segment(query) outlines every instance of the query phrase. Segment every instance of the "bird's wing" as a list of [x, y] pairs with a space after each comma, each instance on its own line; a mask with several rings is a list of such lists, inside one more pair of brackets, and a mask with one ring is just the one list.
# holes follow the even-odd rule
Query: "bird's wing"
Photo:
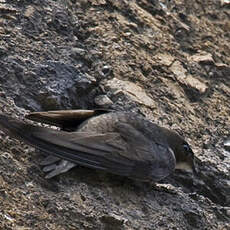
[[[128, 143], [127, 148], [128, 151], [124, 152], [123, 151], [119, 152], [120, 155], [125, 154], [126, 157], [135, 161], [136, 162], [133, 171], [134, 175], [131, 176], [140, 179], [137, 177], [151, 177], [151, 181], [158, 181], [162, 179], [170, 174], [174, 171], [176, 165], [176, 161], [175, 156], [173, 150], [169, 146], [166, 141], [164, 135], [150, 136], [144, 135], [145, 132], [141, 132], [131, 125], [126, 123], [119, 122], [116, 126], [116, 130], [124, 140]], [[149, 126], [148, 129], [155, 128], [150, 126]]]
[[52, 125], [60, 127], [64, 129], [68, 129], [70, 127], [76, 127], [81, 123], [87, 119], [97, 115], [101, 115], [101, 114], [110, 112], [110, 110], [101, 109], [98, 109], [94, 110], [59, 110], [55, 111], [37, 112], [32, 112], [25, 116], [28, 119], [35, 121]]
[[[152, 169], [156, 180], [161, 179], [169, 174], [168, 170], [164, 171], [162, 168], [162, 164], [167, 166], [168, 162], [168, 154], [172, 154], [166, 145], [160, 148], [155, 144], [151, 143], [145, 136], [130, 125], [122, 123], [118, 123], [115, 132], [106, 133], [102, 134], [86, 132], [70, 132], [60, 131], [43, 127], [39, 127], [32, 125], [1, 115], [0, 116], [0, 126], [9, 133], [21, 139], [31, 145], [47, 154], [54, 155], [63, 159], [88, 167], [104, 170], [115, 174], [142, 179], [149, 176]], [[158, 155], [163, 153], [166, 162], [162, 162]]]

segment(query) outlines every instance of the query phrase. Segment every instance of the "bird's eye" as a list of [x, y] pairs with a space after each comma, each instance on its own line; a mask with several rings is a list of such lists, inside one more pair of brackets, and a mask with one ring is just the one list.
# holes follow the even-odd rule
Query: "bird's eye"
[[192, 150], [187, 142], [184, 142], [182, 146], [183, 146], [184, 152], [186, 155], [190, 156], [194, 156], [194, 154]]
[[188, 144], [184, 144], [183, 146], [185, 151], [188, 152], [192, 151], [191, 150]]

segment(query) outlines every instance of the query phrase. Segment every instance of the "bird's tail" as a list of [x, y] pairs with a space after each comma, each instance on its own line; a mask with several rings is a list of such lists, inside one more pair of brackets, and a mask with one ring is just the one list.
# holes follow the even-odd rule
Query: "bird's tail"
[[43, 136], [44, 132], [52, 132], [52, 130], [44, 127], [41, 127], [26, 123], [16, 118], [11, 117], [3, 114], [0, 114], [0, 130], [12, 137], [22, 141], [34, 147], [44, 151], [43, 152], [48, 154], [52, 152], [52, 150], [46, 140], [42, 140], [38, 137]]
[[69, 141], [62, 141], [62, 135], [63, 131], [60, 131], [49, 128], [36, 126], [22, 121], [18, 119], [7, 116], [3, 114], [0, 114], [0, 130], [12, 137], [22, 141], [29, 145], [34, 147], [40, 150], [45, 154], [50, 155], [54, 155], [63, 159], [71, 161], [74, 156], [73, 151], [67, 147], [61, 146]]
[[29, 135], [30, 137], [29, 131], [34, 128], [37, 127], [30, 124], [27, 124], [20, 120], [15, 118], [13, 118], [3, 114], [0, 114], [0, 129], [5, 133], [12, 137], [14, 137], [21, 140], [26, 142], [29, 144], [31, 144], [29, 140]]

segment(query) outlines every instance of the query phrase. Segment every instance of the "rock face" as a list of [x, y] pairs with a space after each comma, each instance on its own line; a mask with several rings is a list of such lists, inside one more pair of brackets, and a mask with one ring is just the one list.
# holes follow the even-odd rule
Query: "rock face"
[[80, 71], [72, 65], [62, 62], [49, 60], [45, 62], [35, 65], [31, 63], [30, 69], [28, 71], [25, 66], [21, 65], [19, 59], [5, 59], [1, 64], [2, 67], [0, 80], [2, 83], [2, 89], [7, 91], [7, 95], [12, 96], [14, 99], [16, 104], [21, 107], [32, 110], [45, 110], [49, 109], [53, 110], [67, 107], [86, 107], [89, 100], [89, 95], [93, 87], [96, 79], [92, 80], [87, 74]]
[[160, 183], [154, 185], [142, 184], [126, 179], [82, 167], [78, 167], [65, 174], [51, 180], [45, 180], [39, 162], [43, 157], [32, 148], [8, 137], [0, 131], [0, 229], [187, 229], [230, 229], [230, 155], [228, 146], [230, 121], [230, 95], [229, 4], [225, 1], [175, 1], [125, 0], [119, 1], [103, 0], [57, 1], [47, 0], [23, 1], [0, 1], [0, 104], [2, 112], [21, 117], [28, 111], [63, 109], [90, 108], [100, 106], [121, 110], [129, 110], [141, 113], [160, 125], [174, 129], [185, 136], [198, 158], [197, 163], [198, 174], [194, 175], [177, 171]]

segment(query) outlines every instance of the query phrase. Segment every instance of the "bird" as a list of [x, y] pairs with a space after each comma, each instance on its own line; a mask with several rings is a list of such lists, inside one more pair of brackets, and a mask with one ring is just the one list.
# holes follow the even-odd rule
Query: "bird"
[[66, 172], [77, 165], [83, 166], [130, 178], [139, 181], [143, 181], [158, 182], [173, 173], [175, 169], [186, 170], [192, 172], [196, 172], [195, 163], [195, 157], [191, 148], [184, 138], [172, 130], [159, 126], [138, 113], [132, 112], [96, 109], [90, 110], [63, 110], [39, 112], [32, 112], [26, 115], [25, 118], [34, 121], [58, 127], [57, 128], [47, 127], [32, 124], [11, 116], [0, 113], [0, 129], [10, 136], [20, 140], [42, 151], [47, 156], [41, 163], [48, 179], [60, 174]]

